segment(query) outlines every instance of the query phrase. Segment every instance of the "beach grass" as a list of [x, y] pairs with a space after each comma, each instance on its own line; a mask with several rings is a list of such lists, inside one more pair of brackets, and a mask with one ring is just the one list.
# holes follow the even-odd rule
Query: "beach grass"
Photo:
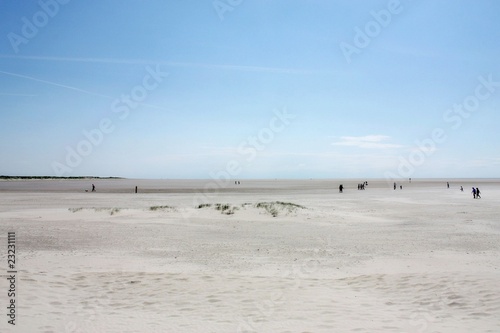
[[123, 209], [114, 207], [115, 208], [94, 208], [96, 207], [88, 208], [79, 207], [77, 208], [68, 208], [68, 212], [69, 211], [73, 213], [79, 212], [85, 210], [92, 210], [92, 209], [96, 212], [100, 212], [104, 211], [109, 212], [110, 215], [113, 215], [121, 211]]
[[260, 202], [256, 204], [255, 203], [255, 208], [263, 209], [268, 213], [274, 217], [278, 216], [280, 212], [284, 212], [291, 213], [296, 212], [297, 209], [307, 209], [306, 207], [292, 203], [288, 202], [277, 201], [273, 202]]
[[214, 204], [200, 204], [195, 208], [200, 209], [214, 207], [214, 209], [221, 212], [221, 214], [230, 215], [234, 215], [235, 211], [239, 209], [239, 207], [226, 203], [218, 203]]
[[150, 212], [151, 211], [164, 210], [176, 210], [176, 208], [172, 206], [164, 205], [162, 206], [153, 206], [149, 207]]
[[207, 208], [212, 206], [212, 204], [201, 204], [197, 206], [197, 209]]

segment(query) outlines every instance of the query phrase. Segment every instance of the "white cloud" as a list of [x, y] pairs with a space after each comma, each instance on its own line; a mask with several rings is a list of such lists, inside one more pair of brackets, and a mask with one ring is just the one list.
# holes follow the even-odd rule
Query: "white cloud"
[[349, 146], [367, 149], [380, 149], [401, 148], [405, 146], [397, 144], [389, 143], [385, 143], [385, 141], [390, 140], [390, 137], [385, 135], [368, 135], [366, 136], [361, 136], [357, 137], [351, 136], [346, 136], [340, 137], [340, 141], [331, 143], [332, 145], [339, 146]]

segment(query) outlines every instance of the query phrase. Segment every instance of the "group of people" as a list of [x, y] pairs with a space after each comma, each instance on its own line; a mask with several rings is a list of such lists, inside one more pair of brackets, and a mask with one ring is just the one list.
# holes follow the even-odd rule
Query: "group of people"
[[[368, 182], [366, 181], [362, 183], [359, 183], [358, 186], [358, 190], [365, 190], [365, 186], [369, 185], [368, 184]], [[342, 185], [344, 184], [340, 184], [339, 187], [339, 193], [343, 193], [344, 186]]]
[[[472, 192], [474, 200], [475, 199], [481, 198], [480, 193], [481, 193], [478, 187], [472, 187]], [[358, 190], [364, 190], [368, 183], [366, 180], [365, 182], [361, 183], [358, 184]], [[344, 186], [341, 183], [339, 186], [339, 193], [343, 193]], [[394, 190], [396, 190], [397, 186], [396, 182], [393, 183]], [[450, 188], [450, 185], [448, 181], [446, 184], [447, 188]], [[461, 186], [460, 189], [462, 192], [464, 191], [463, 186]], [[400, 189], [402, 189], [402, 185], [400, 185]], [[411, 182], [411, 177], [410, 180]]]
[[[471, 193], [473, 194], [473, 198], [476, 199], [481, 198], [480, 193], [481, 193], [478, 187], [472, 187], [472, 191]], [[464, 191], [463, 186], [460, 186], [460, 191], [462, 192]], [[449, 183], [447, 183], [447, 187], [449, 188]]]
[[[481, 198], [480, 193], [481, 193], [478, 187], [472, 187], [472, 192], [474, 200], [475, 199]], [[366, 180], [365, 182], [358, 184], [358, 190], [365, 190], [365, 186], [369, 184]], [[343, 193], [344, 186], [341, 183], [339, 186], [339, 193]], [[95, 186], [93, 183], [92, 186], [92, 190], [90, 191], [95, 192], [96, 190]], [[240, 185], [240, 181], [235, 181], [235, 185]], [[397, 185], [395, 181], [394, 184], [394, 190], [396, 190]], [[461, 186], [460, 189], [463, 193], [463, 186]], [[135, 189], [135, 193], [137, 193], [137, 186]], [[447, 188], [449, 188], [449, 183], [447, 183]], [[402, 189], [402, 185], [401, 184], [400, 189]]]
[[358, 190], [365, 190], [365, 186], [369, 185], [368, 184], [368, 183], [366, 180], [365, 182], [358, 184]]

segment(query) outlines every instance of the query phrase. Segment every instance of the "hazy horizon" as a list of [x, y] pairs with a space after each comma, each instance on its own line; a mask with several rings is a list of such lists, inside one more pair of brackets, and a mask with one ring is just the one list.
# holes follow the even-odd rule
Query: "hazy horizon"
[[[209, 181], [228, 182], [231, 184], [235, 181], [333, 181], [339, 180], [356, 181], [391, 181], [391, 179], [380, 177], [382, 178], [358, 177], [342, 177], [320, 178], [242, 178], [244, 177], [227, 179], [225, 178], [138, 178], [114, 176], [97, 176], [81, 175], [72, 176], [24, 175], [0, 175], [0, 181], [3, 180], [12, 180], [10, 179], [1, 179], [3, 177], [27, 179], [38, 179], [43, 180], [43, 178], [50, 180], [66, 179], [73, 180], [99, 179], [104, 180], [133, 180], [156, 181], [154, 180], [165, 181], [171, 180], [174, 181]], [[465, 177], [412, 177], [411, 182], [430, 181], [443, 182], [457, 180], [491, 180], [495, 181], [500, 180], [500, 177], [477, 177], [473, 178]], [[397, 180], [405, 182], [410, 182], [407, 178], [398, 178]]]

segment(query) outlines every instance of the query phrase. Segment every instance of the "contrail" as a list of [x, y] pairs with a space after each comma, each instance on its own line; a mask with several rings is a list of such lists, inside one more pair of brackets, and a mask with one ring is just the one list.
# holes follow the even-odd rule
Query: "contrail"
[[[53, 82], [36, 78], [30, 76], [2, 71], [0, 73], [16, 77], [18, 77], [30, 80], [47, 84], [72, 90], [91, 95], [105, 98], [110, 99], [115, 99], [114, 97], [97, 93], [74, 87]], [[137, 103], [140, 105], [158, 109], [168, 110], [164, 108], [158, 106], [145, 103]], [[18, 94], [15, 96], [32, 96], [30, 95], [26, 95]]]
[[263, 72], [287, 74], [322, 74], [329, 73], [324, 71], [320, 72], [304, 69], [272, 67], [245, 65], [223, 64], [214, 64], [204, 63], [186, 62], [164, 61], [158, 61], [143, 59], [121, 59], [99, 58], [64, 57], [46, 56], [20, 56], [0, 54], [0, 58], [28, 60], [53, 61], [66, 62], [100, 63], [119, 64], [144, 65], [160, 65], [176, 67], [195, 68], [214, 69], [240, 71], [253, 72]]
[[0, 54], [0, 58], [28, 60], [54, 61], [59, 62], [72, 62], [95, 63], [125, 64], [147, 65], [154, 64], [158, 64], [159, 62], [145, 60], [135, 59], [122, 59], [100, 58], [94, 58], [72, 57], [67, 57], [45, 56], [24, 56], [12, 55]]
[[26, 97], [35, 97], [39, 95], [34, 94], [30, 94], [14, 93], [0, 93], [0, 96], [9, 96]]
[[36, 78], [20, 74], [13, 73], [2, 71], [0, 71], [0, 73], [11, 76], [18, 77], [30, 80], [47, 84], [72, 90], [91, 95], [112, 99], [113, 97], [97, 93], [92, 92], [78, 88], [66, 85], [56, 83], [49, 81]]

